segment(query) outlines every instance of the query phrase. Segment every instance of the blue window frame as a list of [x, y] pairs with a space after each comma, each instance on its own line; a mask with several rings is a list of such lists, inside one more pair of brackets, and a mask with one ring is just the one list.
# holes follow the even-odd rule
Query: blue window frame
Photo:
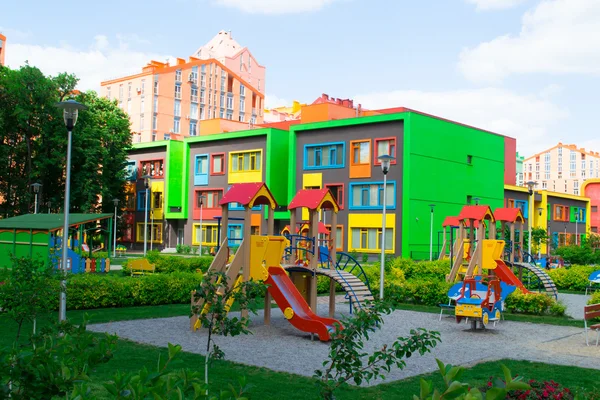
[[305, 145], [304, 148], [304, 163], [303, 168], [307, 170], [335, 168], [344, 168], [345, 164], [345, 142], [332, 142], [330, 143], [325, 143]]
[[239, 246], [241, 243], [243, 236], [243, 224], [228, 224], [228, 245], [231, 246]]
[[573, 222], [578, 221], [576, 222], [580, 223], [586, 222], [586, 208], [580, 207], [573, 207], [574, 211], [573, 218]]
[[528, 201], [522, 200], [515, 200], [515, 208], [520, 208], [522, 212], [525, 219], [526, 219], [529, 217], [528, 210]]
[[208, 162], [209, 158], [209, 154], [201, 154], [195, 156], [194, 171], [194, 185], [198, 186], [201, 185], [208, 185], [209, 168], [209, 164]]
[[126, 170], [126, 180], [129, 181], [134, 182], [136, 181], [138, 177], [138, 173], [137, 169], [136, 162], [135, 160], [129, 160], [127, 161]]
[[[349, 199], [350, 201], [349, 208], [356, 210], [383, 210], [383, 182], [363, 182], [361, 183], [350, 183], [350, 190]], [[396, 208], [396, 181], [387, 181], [387, 194], [386, 210], [392, 210]]]
[[138, 191], [137, 200], [137, 210], [140, 211], [145, 211], [146, 209], [146, 191], [144, 190], [142, 191]]

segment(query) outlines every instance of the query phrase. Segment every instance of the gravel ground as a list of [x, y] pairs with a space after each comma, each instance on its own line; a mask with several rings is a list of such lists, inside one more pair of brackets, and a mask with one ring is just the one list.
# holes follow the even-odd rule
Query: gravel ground
[[583, 320], [584, 316], [584, 307], [587, 303], [591, 296], [582, 295], [574, 294], [564, 294], [558, 293], [558, 299], [567, 307], [566, 314], [574, 319]]
[[[388, 376], [387, 382], [437, 370], [435, 358], [451, 364], [468, 366], [481, 362], [504, 358], [519, 359], [600, 369], [600, 347], [586, 347], [583, 329], [577, 328], [504, 321], [486, 330], [470, 331], [467, 324], [456, 324], [453, 317], [446, 317], [439, 321], [436, 314], [398, 310], [385, 317], [383, 328], [371, 337], [368, 347], [374, 348], [393, 341], [395, 337], [408, 335], [410, 330], [421, 327], [440, 332], [442, 341], [430, 354], [409, 359], [405, 371], [393, 370]], [[218, 337], [216, 341], [230, 361], [308, 376], [312, 376], [314, 370], [320, 368], [328, 353], [328, 344], [310, 340], [310, 336], [293, 328], [284, 318], [279, 309], [272, 309], [271, 326], [262, 325], [262, 312], [254, 316], [251, 328], [253, 335], [233, 337]], [[129, 321], [92, 325], [88, 328], [94, 331], [115, 333], [121, 337], [137, 342], [166, 347], [168, 342], [182, 345], [184, 351], [201, 354], [205, 345], [206, 331], [190, 332], [188, 317], [174, 317], [161, 319]], [[327, 315], [327, 305], [319, 304], [318, 309], [320, 315]], [[337, 309], [341, 312], [347, 312], [347, 306], [340, 304]]]

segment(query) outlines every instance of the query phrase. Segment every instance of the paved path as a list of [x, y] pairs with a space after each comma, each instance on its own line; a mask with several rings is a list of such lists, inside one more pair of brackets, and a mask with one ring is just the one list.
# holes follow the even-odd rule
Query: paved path
[[[399, 310], [385, 317], [383, 328], [371, 337], [367, 347], [372, 349], [393, 341], [395, 337], [408, 335], [411, 329], [422, 327], [441, 332], [442, 342], [431, 354], [409, 359], [405, 371], [394, 370], [388, 377], [388, 381], [396, 380], [437, 370], [435, 358], [456, 365], [469, 365], [502, 358], [509, 358], [600, 369], [600, 347], [586, 347], [583, 329], [578, 328], [503, 321], [496, 327], [481, 331], [469, 331], [467, 324], [457, 324], [451, 316], [438, 321], [439, 315]], [[312, 376], [315, 369], [320, 368], [327, 355], [329, 344], [309, 340], [311, 336], [293, 328], [283, 317], [280, 309], [273, 309], [271, 326], [262, 325], [262, 313], [254, 316], [251, 328], [254, 335], [216, 338], [217, 343], [224, 350], [226, 359], [241, 363], [308, 376]], [[184, 351], [202, 354], [206, 338], [205, 331], [192, 333], [189, 329], [189, 320], [186, 316], [160, 319], [128, 321], [88, 326], [90, 330], [115, 333], [121, 337], [137, 342], [166, 347], [168, 342], [182, 345]], [[319, 315], [327, 315], [327, 306], [318, 305]], [[340, 304], [337, 309], [341, 312], [347, 312], [347, 305]]]
[[566, 314], [574, 319], [583, 320], [584, 314], [584, 307], [587, 303], [591, 296], [582, 295], [574, 294], [563, 294], [559, 293], [558, 298], [563, 304], [567, 306]]

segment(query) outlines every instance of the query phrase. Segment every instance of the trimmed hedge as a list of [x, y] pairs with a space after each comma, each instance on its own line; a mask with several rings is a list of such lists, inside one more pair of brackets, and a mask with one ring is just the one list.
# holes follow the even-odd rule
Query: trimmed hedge
[[563, 316], [565, 312], [566, 308], [563, 304], [544, 294], [540, 293], [532, 293], [524, 294], [519, 290], [517, 290], [507, 297], [505, 305], [508, 311], [515, 313], [539, 315], [546, 315]]
[[600, 291], [597, 291], [593, 293], [587, 304], [600, 304]]
[[[67, 309], [87, 309], [140, 306], [172, 304], [184, 304], [190, 302], [191, 291], [197, 288], [202, 280], [202, 275], [195, 273], [173, 273], [169, 274], [154, 274], [135, 277], [124, 277], [94, 274], [69, 275], [67, 286]], [[48, 300], [50, 309], [58, 309], [58, 295]], [[55, 286], [55, 291], [59, 292], [59, 280], [54, 280], [50, 283]]]
[[[200, 269], [204, 274], [208, 270], [214, 258], [213, 256], [192, 257], [170, 256], [161, 254], [157, 252], [149, 252], [146, 257], [150, 263], [155, 265], [155, 272], [160, 273], [189, 272], [195, 272]], [[122, 266], [124, 275], [130, 275], [129, 262], [132, 260], [128, 260]]]
[[573, 266], [565, 268], [559, 268], [549, 271], [550, 276], [557, 287], [560, 290], [585, 291], [585, 289], [589, 284], [589, 275], [593, 272], [599, 269], [599, 267], [589, 266]]

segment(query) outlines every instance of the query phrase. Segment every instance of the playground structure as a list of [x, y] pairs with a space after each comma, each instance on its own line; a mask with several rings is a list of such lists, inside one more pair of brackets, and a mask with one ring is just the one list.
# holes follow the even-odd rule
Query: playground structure
[[[273, 196], [264, 183], [243, 183], [233, 185], [220, 201], [222, 209], [221, 244], [208, 271], [223, 272], [227, 277], [228, 288], [234, 290], [236, 286], [251, 279], [263, 281], [269, 285], [265, 298], [264, 322], [267, 326], [270, 322], [271, 301], [274, 300], [290, 323], [299, 330], [312, 334], [317, 334], [321, 341], [331, 340], [331, 334], [335, 329], [334, 325], [340, 322], [330, 317], [335, 313], [335, 282], [340, 283], [347, 293], [352, 292], [351, 303], [359, 307], [368, 297], [363, 289], [364, 283], [348, 272], [333, 269], [334, 262], [330, 263], [331, 268], [318, 268], [319, 253], [314, 244], [318, 236], [318, 216], [321, 211], [327, 209], [332, 211], [332, 223], [334, 227], [339, 208], [329, 190], [301, 191], [290, 204], [292, 219], [290, 226], [295, 226], [295, 210], [304, 207], [309, 209], [310, 220], [307, 225], [312, 245], [303, 250], [307, 252], [307, 260], [298, 265], [294, 263], [281, 265], [285, 254], [292, 254], [289, 237], [273, 235], [274, 225], [274, 211], [277, 205]], [[231, 203], [237, 203], [244, 207], [244, 224], [242, 240], [230, 263], [230, 252], [227, 228], [229, 219], [227, 206]], [[327, 276], [331, 279], [329, 309], [330, 319], [316, 315], [317, 275]], [[268, 208], [267, 225], [267, 236], [250, 235], [251, 209], [258, 205], [264, 205]], [[192, 294], [191, 307], [201, 313], [206, 311], [207, 307], [194, 299]], [[191, 330], [200, 329], [200, 322], [197, 314], [191, 317]], [[248, 311], [242, 309], [242, 317], [247, 317]], [[336, 259], [334, 248], [330, 259]], [[335, 230], [331, 240], [335, 244]]]
[[508, 285], [496, 278], [491, 278], [487, 282], [477, 278], [466, 278], [462, 284], [462, 289], [456, 301], [455, 316], [458, 324], [464, 319], [470, 320], [472, 329], [476, 329], [478, 321], [482, 329], [486, 328], [491, 321], [494, 326], [500, 321], [504, 306], [504, 302], [507, 296], [514, 291], [517, 287]]
[[[530, 293], [523, 283], [525, 275], [530, 284], [533, 276], [539, 283], [539, 288], [543, 286], [548, 294], [556, 298], [557, 294], [556, 287], [549, 276], [540, 268], [535, 265], [524, 262], [518, 255], [517, 248], [523, 248], [523, 232], [524, 218], [519, 208], [499, 208], [493, 214], [489, 206], [482, 205], [475, 206], [464, 206], [458, 217], [448, 217], [443, 225], [452, 229], [458, 224], [458, 231], [456, 243], [446, 244], [446, 234], [441, 258], [445, 258], [446, 248], [457, 255], [451, 262], [452, 269], [447, 277], [448, 282], [479, 276], [486, 276], [490, 274], [497, 277], [503, 282], [517, 287], [524, 293]], [[501, 221], [502, 235], [507, 226], [510, 231], [510, 240], [508, 244], [508, 251], [505, 251], [506, 241], [496, 239], [496, 224]], [[519, 244], [515, 243], [515, 229], [519, 223]]]

